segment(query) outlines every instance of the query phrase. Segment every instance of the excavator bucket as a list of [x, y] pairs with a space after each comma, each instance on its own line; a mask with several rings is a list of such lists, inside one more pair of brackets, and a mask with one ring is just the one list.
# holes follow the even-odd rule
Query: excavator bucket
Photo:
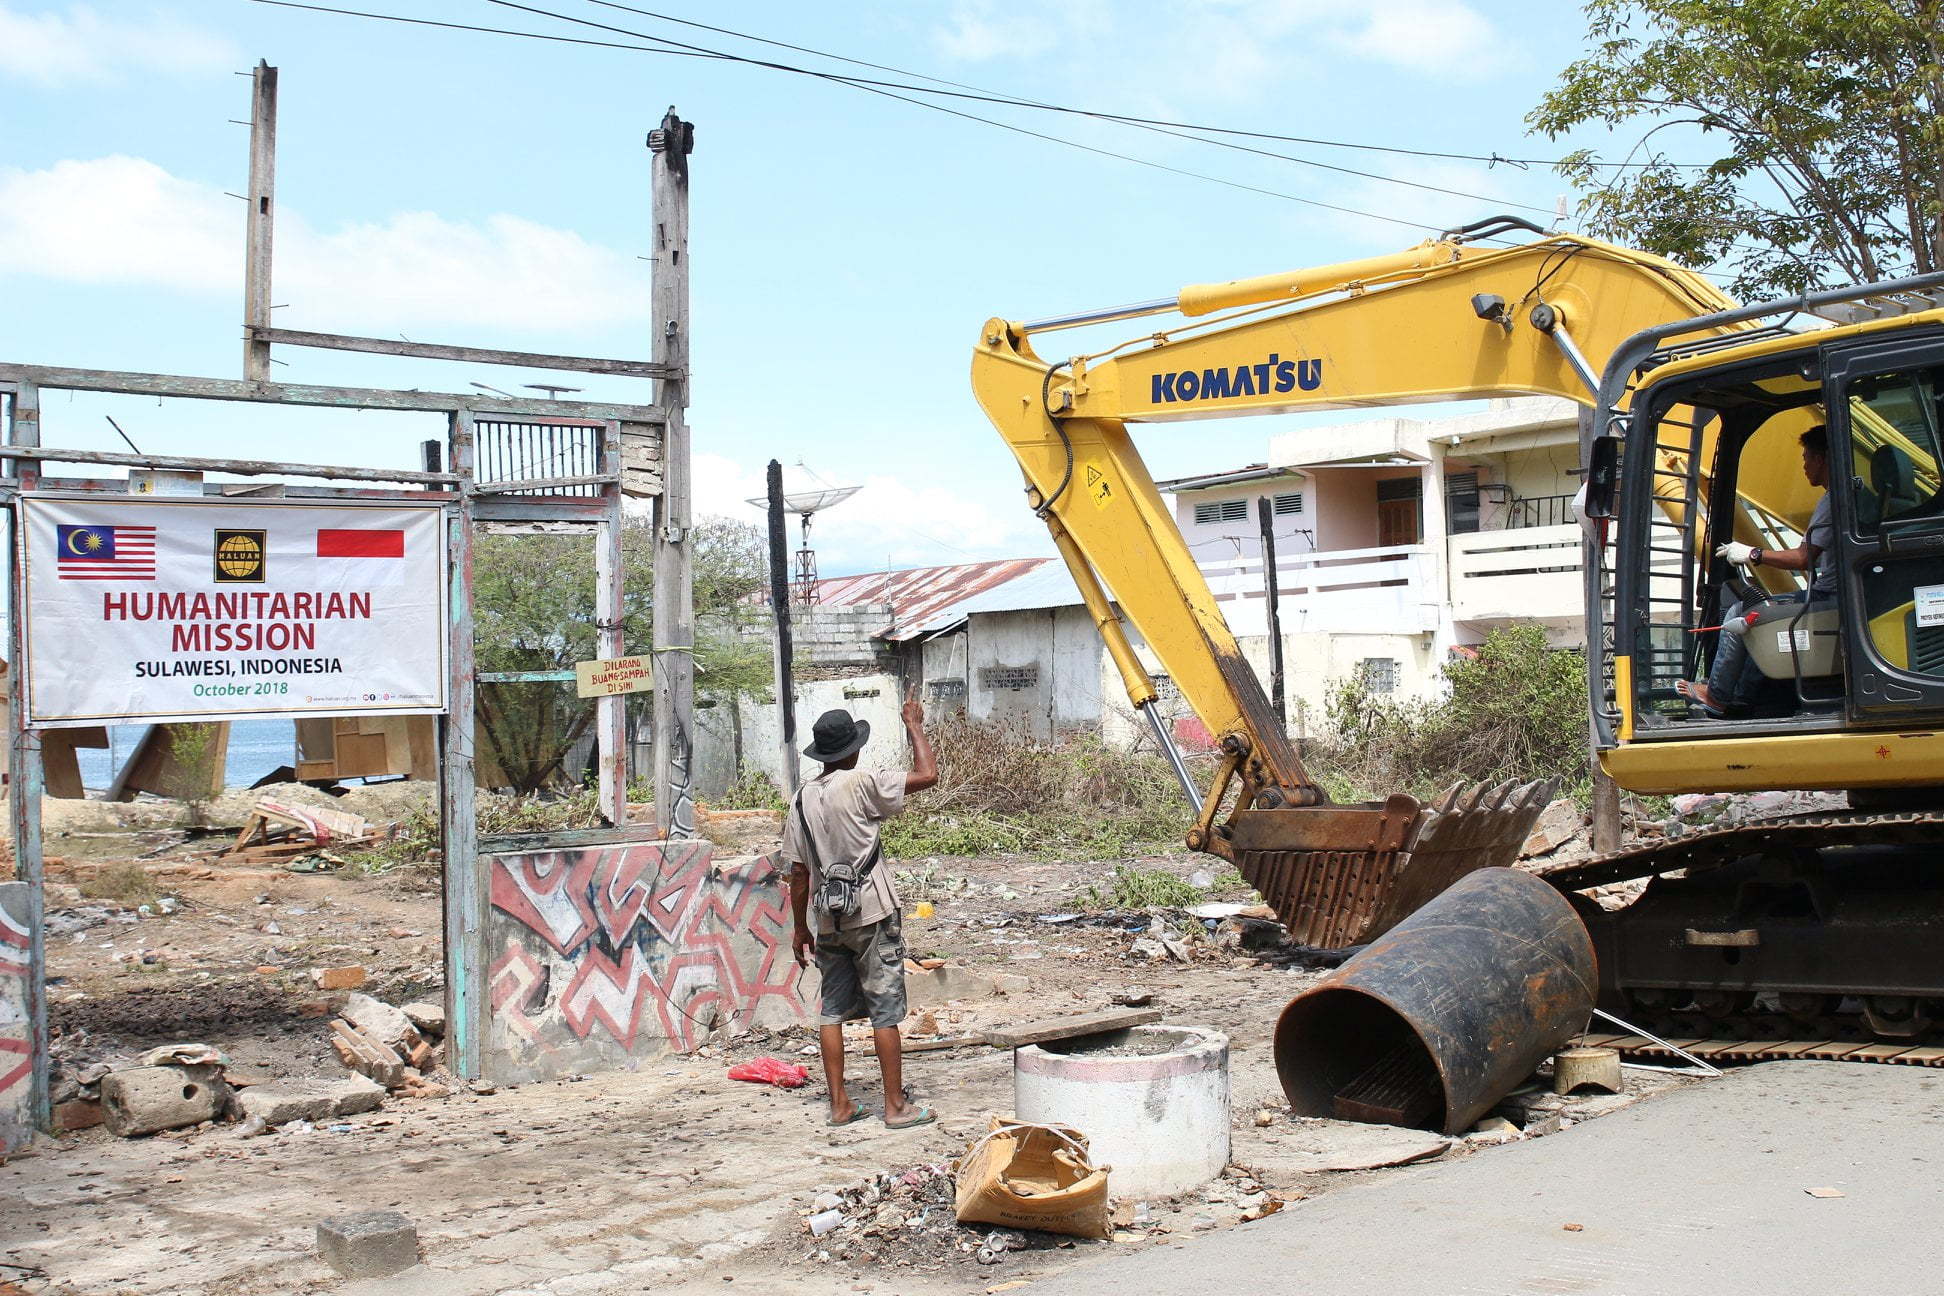
[[1229, 825], [1235, 862], [1244, 877], [1278, 914], [1295, 942], [1327, 950], [1362, 945], [1380, 936], [1464, 876], [1482, 868], [1513, 865], [1538, 816], [1554, 795], [1555, 781], [1455, 787], [1430, 806], [1401, 793], [1381, 803], [1238, 810]]

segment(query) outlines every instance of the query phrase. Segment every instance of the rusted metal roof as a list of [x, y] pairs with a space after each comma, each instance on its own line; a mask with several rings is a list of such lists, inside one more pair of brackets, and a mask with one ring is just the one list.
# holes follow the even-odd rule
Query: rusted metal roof
[[888, 623], [875, 637], [896, 642], [914, 637], [935, 622], [938, 612], [1042, 568], [1051, 559], [1031, 558], [905, 569], [824, 579], [817, 583], [817, 606], [824, 608], [888, 605], [892, 612]]

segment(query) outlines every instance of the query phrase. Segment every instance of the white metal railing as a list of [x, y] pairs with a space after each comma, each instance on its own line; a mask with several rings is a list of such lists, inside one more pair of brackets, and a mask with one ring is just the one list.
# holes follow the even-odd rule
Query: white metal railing
[[[1285, 634], [1313, 632], [1423, 633], [1435, 630], [1440, 619], [1432, 547], [1420, 544], [1277, 555], [1281, 626]], [[1256, 636], [1267, 632], [1266, 596], [1263, 559], [1259, 554], [1202, 562], [1200, 566], [1233, 633]]]

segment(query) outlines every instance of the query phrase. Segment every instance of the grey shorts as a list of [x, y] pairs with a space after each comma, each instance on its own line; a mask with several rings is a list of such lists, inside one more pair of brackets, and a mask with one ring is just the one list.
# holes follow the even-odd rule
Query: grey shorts
[[874, 1028], [895, 1028], [907, 1016], [904, 965], [905, 956], [900, 917], [895, 912], [876, 923], [833, 933], [818, 933], [816, 944], [817, 962], [821, 980], [821, 1025], [835, 1025], [866, 1017]]

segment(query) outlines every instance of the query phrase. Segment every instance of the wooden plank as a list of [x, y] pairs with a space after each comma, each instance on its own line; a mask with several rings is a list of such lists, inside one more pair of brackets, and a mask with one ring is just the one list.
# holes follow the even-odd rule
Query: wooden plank
[[483, 416], [512, 415], [532, 421], [556, 421], [562, 418], [613, 419], [656, 426], [664, 422], [664, 412], [657, 407], [566, 400], [499, 398], [476, 393], [467, 394], [272, 383], [0, 362], [0, 382], [34, 383], [49, 389], [361, 409], [418, 410], [450, 414], [465, 410]]
[[519, 492], [542, 492], [589, 486], [603, 486], [613, 484], [619, 479], [613, 474], [595, 474], [549, 478], [509, 480], [478, 483], [472, 488], [480, 495]]
[[623, 828], [572, 829], [550, 832], [498, 834], [478, 838], [481, 854], [525, 853], [542, 850], [565, 850], [593, 846], [637, 843], [645, 839], [640, 825]]
[[[623, 498], [618, 481], [602, 491], [610, 513], [595, 535], [597, 655], [610, 660], [622, 658], [626, 650], [623, 631], [624, 607]], [[619, 828], [628, 822], [625, 704], [621, 696], [604, 696], [596, 705], [597, 784], [600, 808], [608, 823]], [[601, 465], [617, 469], [620, 458], [620, 425], [614, 422], [603, 427]]]
[[46, 461], [113, 465], [146, 468], [166, 468], [225, 472], [248, 476], [271, 474], [363, 481], [455, 485], [459, 479], [453, 474], [400, 470], [184, 456], [137, 455], [132, 453], [38, 448], [24, 453], [20, 456]]
[[984, 1043], [984, 1037], [976, 1034], [968, 1034], [934, 1039], [904, 1042], [901, 1051], [906, 1054], [920, 1053], [953, 1049]]
[[1028, 1045], [1124, 1029], [1159, 1022], [1164, 1014], [1155, 1009], [1112, 1009], [1051, 1018], [987, 1030], [984, 1034], [985, 1041], [993, 1048], [1018, 1048]]
[[247, 381], [261, 383], [269, 381], [271, 360], [270, 340], [252, 335], [253, 326], [267, 326], [271, 320], [278, 71], [261, 59], [253, 72], [253, 96], [250, 129], [249, 191], [247, 197], [243, 373]]
[[443, 360], [649, 378], [667, 377], [666, 367], [651, 362], [505, 350], [315, 332], [260, 326], [247, 329], [250, 336], [262, 344], [277, 344]]
[[[488, 903], [481, 868], [477, 815], [475, 642], [473, 602], [474, 552], [473, 497], [467, 492], [451, 515], [449, 537], [449, 649], [448, 710], [443, 719], [439, 777], [444, 895], [443, 932], [446, 979], [447, 1067], [462, 1080], [480, 1078], [491, 1009], [486, 993]], [[448, 463], [466, 480], [475, 472], [476, 432], [472, 415], [461, 409], [450, 420]]]

